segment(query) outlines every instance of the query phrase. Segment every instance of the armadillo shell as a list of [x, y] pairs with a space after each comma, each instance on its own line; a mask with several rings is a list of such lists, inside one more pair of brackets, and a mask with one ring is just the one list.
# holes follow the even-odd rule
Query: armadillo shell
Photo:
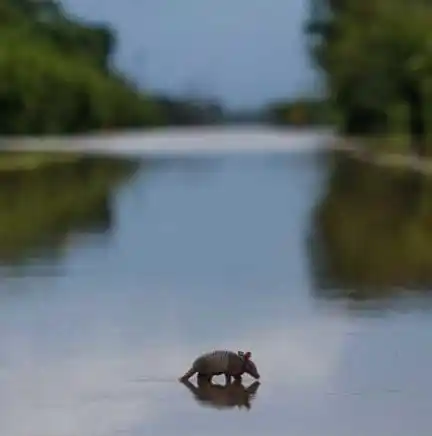
[[201, 355], [194, 361], [193, 366], [198, 373], [204, 375], [214, 375], [225, 374], [233, 376], [243, 373], [244, 360], [239, 355], [231, 351], [219, 350], [215, 350], [215, 351]]

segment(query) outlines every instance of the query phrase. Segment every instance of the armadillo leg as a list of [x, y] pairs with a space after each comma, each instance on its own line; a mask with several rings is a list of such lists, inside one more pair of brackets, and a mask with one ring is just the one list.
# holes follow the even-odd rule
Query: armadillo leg
[[231, 375], [227, 374], [225, 374], [225, 379], [226, 385], [229, 385], [231, 382]]
[[202, 382], [206, 382], [210, 383], [212, 380], [212, 375], [198, 373], [198, 376], [197, 376], [201, 383]]
[[179, 381], [185, 381], [189, 379], [189, 378], [195, 374], [196, 371], [193, 367], [189, 369], [183, 376], [179, 378]]

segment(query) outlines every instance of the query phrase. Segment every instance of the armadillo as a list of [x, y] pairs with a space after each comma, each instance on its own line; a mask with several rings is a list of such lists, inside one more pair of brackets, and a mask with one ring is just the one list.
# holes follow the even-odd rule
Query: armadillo
[[241, 380], [241, 376], [246, 373], [259, 380], [260, 375], [255, 364], [251, 359], [251, 353], [247, 352], [245, 353], [241, 351], [236, 352], [225, 350], [217, 350], [203, 354], [194, 360], [191, 367], [180, 379], [180, 381], [186, 381], [196, 373], [197, 373], [199, 378], [204, 378], [211, 382], [212, 376], [224, 374], [226, 379], [226, 383], [230, 383], [232, 376], [237, 380]]

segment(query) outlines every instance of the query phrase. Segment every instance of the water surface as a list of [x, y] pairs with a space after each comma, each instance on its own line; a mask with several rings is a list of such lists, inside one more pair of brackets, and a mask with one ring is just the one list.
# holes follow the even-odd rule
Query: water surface
[[[389, 236], [372, 245], [390, 221], [399, 223], [387, 230], [397, 236], [404, 227], [426, 239], [427, 206], [408, 214], [402, 198], [387, 175], [375, 174], [372, 186], [355, 185], [355, 180], [370, 180], [367, 167], [333, 167], [322, 152], [302, 149], [284, 153], [231, 154], [117, 158], [85, 157], [76, 162], [38, 172], [5, 176], [0, 186], [0, 434], [13, 436], [126, 435], [283, 435], [429, 435], [431, 427], [432, 382], [429, 373], [432, 363], [429, 277], [424, 273], [429, 257], [424, 247], [420, 257], [390, 255], [407, 249], [407, 241], [398, 246]], [[191, 390], [176, 381], [197, 354], [212, 348], [250, 349], [262, 375], [261, 385], [250, 388], [251, 397], [238, 386], [236, 392]], [[364, 254], [380, 249], [387, 254], [382, 262]], [[382, 197], [365, 195], [379, 185]], [[366, 244], [359, 257], [352, 244]], [[245, 375], [243, 383], [246, 390], [254, 381]], [[372, 218], [371, 210], [382, 205]], [[381, 222], [380, 232], [372, 229]]]

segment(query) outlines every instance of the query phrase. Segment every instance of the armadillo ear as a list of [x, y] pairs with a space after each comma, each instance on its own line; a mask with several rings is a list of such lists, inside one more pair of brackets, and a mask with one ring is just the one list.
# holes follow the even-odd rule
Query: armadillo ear
[[251, 352], [249, 351], [245, 353], [244, 352], [244, 357], [246, 360], [251, 358]]
[[243, 357], [244, 357], [244, 352], [243, 351], [239, 351], [237, 352], [238, 356]]

